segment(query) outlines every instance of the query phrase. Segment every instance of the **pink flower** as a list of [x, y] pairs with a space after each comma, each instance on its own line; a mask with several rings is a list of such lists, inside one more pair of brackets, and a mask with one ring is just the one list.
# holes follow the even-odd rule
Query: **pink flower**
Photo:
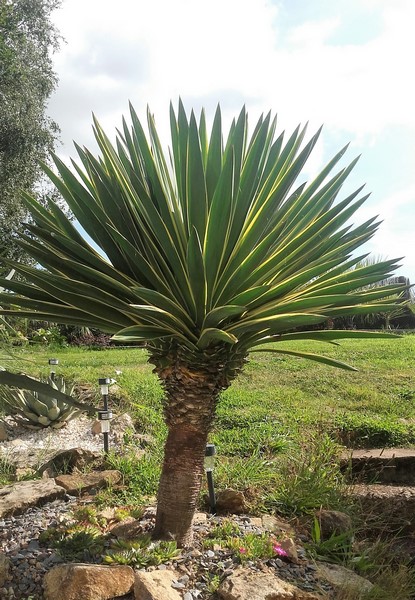
[[286, 551], [278, 544], [277, 544], [273, 546], [273, 552], [280, 556], [287, 557], [288, 555]]
[[241, 548], [240, 546], [239, 551], [241, 554], [246, 554], [247, 550], [246, 552], [246, 548], [242, 547]]

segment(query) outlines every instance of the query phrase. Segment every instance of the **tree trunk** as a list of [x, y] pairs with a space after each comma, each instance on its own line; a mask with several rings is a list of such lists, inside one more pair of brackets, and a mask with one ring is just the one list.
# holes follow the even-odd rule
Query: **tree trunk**
[[165, 454], [162, 473], [159, 486], [156, 524], [153, 535], [158, 539], [174, 539], [180, 547], [191, 544], [192, 532], [192, 520], [198, 502], [204, 469], [204, 457], [208, 431], [199, 430], [192, 426], [187, 426], [180, 424], [176, 427], [170, 427], [165, 447]]
[[246, 357], [229, 350], [227, 346], [213, 349], [210, 354], [206, 351], [190, 354], [178, 346], [151, 348], [149, 362], [155, 365], [155, 371], [160, 379], [165, 391], [164, 410], [168, 433], [165, 449], [164, 462], [159, 487], [155, 529], [153, 535], [156, 539], [174, 539], [180, 547], [191, 544], [192, 535], [192, 519], [197, 506], [204, 468], [204, 460], [207, 437], [212, 426], [217, 402], [220, 392], [228, 387], [231, 381], [242, 368]]

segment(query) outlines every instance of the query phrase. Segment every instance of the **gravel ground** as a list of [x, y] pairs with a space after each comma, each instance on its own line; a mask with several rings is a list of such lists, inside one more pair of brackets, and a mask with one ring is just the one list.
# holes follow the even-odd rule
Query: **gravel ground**
[[[8, 440], [0, 442], [0, 453], [4, 455], [11, 455], [21, 451], [36, 450], [40, 452], [55, 448], [64, 449], [68, 449], [80, 446], [85, 449], [93, 451], [103, 451], [103, 445], [102, 435], [94, 435], [91, 430], [92, 425], [94, 421], [88, 417], [82, 416], [68, 422], [67, 425], [60, 429], [29, 429], [15, 423], [11, 417], [6, 417], [1, 420], [5, 423], [8, 435]], [[116, 444], [116, 436], [113, 430], [110, 434], [110, 441], [112, 445]]]
[[[10, 558], [12, 565], [10, 579], [0, 591], [0, 600], [42, 599], [42, 582], [44, 574], [55, 565], [64, 562], [55, 549], [39, 543], [39, 534], [50, 527], [55, 527], [66, 520], [70, 519], [71, 512], [80, 500], [71, 496], [66, 496], [64, 500], [58, 500], [38, 508], [32, 508], [22, 514], [0, 520], [0, 551]], [[214, 516], [194, 525], [194, 546], [183, 551], [180, 557], [171, 562], [159, 565], [158, 569], [175, 568], [180, 576], [177, 583], [177, 589], [183, 593], [183, 600], [205, 600], [212, 597], [208, 589], [212, 577], [217, 576], [221, 579], [231, 574], [233, 570], [239, 566], [239, 559], [233, 556], [231, 552], [221, 549], [205, 551], [201, 543], [211, 528], [221, 522], [224, 517]], [[10, 440], [0, 443], [0, 452], [7, 456], [34, 450], [40, 453], [53, 448], [67, 449], [79, 446], [91, 450], [102, 450], [102, 436], [91, 434], [91, 419], [81, 417], [68, 423], [67, 427], [59, 430], [41, 431], [28, 430], [14, 424], [11, 419], [5, 418]], [[258, 563], [247, 563], [247, 566], [255, 570], [266, 568], [274, 569], [280, 578], [291, 582], [304, 590], [311, 591], [318, 589], [321, 584], [316, 580], [315, 565], [307, 560], [302, 547], [298, 545], [299, 565], [277, 558]], [[263, 531], [253, 524], [248, 516], [232, 516], [232, 520], [237, 523], [242, 533], [260, 533]], [[147, 509], [140, 522], [143, 532], [150, 532], [154, 524], [154, 509]], [[121, 600], [133, 600], [133, 595], [126, 596]], [[116, 438], [112, 436], [111, 445], [115, 446]], [[330, 591], [330, 587], [326, 586], [326, 591]]]
[[[23, 600], [30, 596], [35, 600], [42, 600], [42, 580], [45, 573], [55, 565], [64, 562], [57, 552], [53, 548], [40, 544], [38, 539], [41, 532], [50, 527], [54, 527], [68, 519], [77, 502], [76, 498], [67, 496], [65, 501], [55, 501], [40, 508], [29, 509], [25, 514], [0, 520], [0, 548], [12, 562], [11, 578], [0, 591], [0, 599], [5, 600]], [[222, 549], [212, 550], [204, 550], [201, 543], [213, 526], [221, 523], [224, 517], [210, 517], [204, 522], [194, 525], [194, 546], [183, 551], [177, 559], [146, 570], [163, 569], [175, 569], [179, 575], [176, 586], [178, 590], [182, 591], [184, 600], [206, 600], [212, 596], [208, 589], [209, 583], [215, 575], [222, 579], [231, 574], [241, 563], [230, 551]], [[316, 579], [316, 569], [313, 563], [306, 559], [303, 549], [299, 545], [299, 565], [278, 558], [256, 563], [248, 561], [246, 566], [258, 571], [268, 568], [273, 569], [278, 577], [290, 582], [307, 591], [313, 591], [320, 589], [331, 592], [330, 586], [321, 587], [321, 582]], [[252, 524], [249, 516], [233, 516], [232, 520], [237, 523], [242, 533], [261, 533], [260, 529]], [[142, 532], [151, 531], [154, 523], [154, 509], [150, 509], [141, 517]], [[134, 595], [124, 596], [123, 600], [132, 600]]]

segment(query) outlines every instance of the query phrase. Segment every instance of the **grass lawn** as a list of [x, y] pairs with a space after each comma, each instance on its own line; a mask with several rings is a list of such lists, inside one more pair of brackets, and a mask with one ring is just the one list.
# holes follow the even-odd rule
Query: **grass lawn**
[[[219, 483], [250, 491], [255, 504], [270, 507], [276, 505], [284, 512], [303, 512], [315, 505], [333, 505], [332, 493], [339, 475], [333, 460], [340, 444], [354, 447], [415, 446], [415, 376], [414, 371], [415, 335], [406, 335], [397, 339], [373, 341], [369, 340], [344, 341], [338, 346], [314, 342], [291, 344], [290, 348], [322, 353], [355, 366], [358, 372], [345, 371], [302, 359], [270, 353], [254, 353], [242, 374], [222, 396], [211, 440], [216, 444], [218, 455], [217, 479]], [[99, 403], [98, 377], [115, 377], [119, 386], [114, 412], [128, 411], [134, 417], [137, 430], [154, 435], [153, 453], [139, 467], [126, 457], [112, 456], [113, 466], [122, 470], [130, 486], [130, 499], [136, 500], [138, 495], [152, 494], [156, 491], [165, 430], [162, 413], [162, 389], [146, 361], [146, 352], [142, 348], [93, 350], [81, 348], [37, 348], [15, 350], [13, 360], [8, 366], [36, 376], [47, 375], [49, 371], [48, 358], [53, 356], [59, 359], [58, 371], [68, 379], [93, 385], [97, 391], [96, 399]]]

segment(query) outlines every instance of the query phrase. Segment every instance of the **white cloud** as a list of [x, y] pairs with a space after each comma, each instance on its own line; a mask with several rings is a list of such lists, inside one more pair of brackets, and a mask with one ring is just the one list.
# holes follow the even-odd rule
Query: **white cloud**
[[[170, 100], [176, 103], [180, 93], [187, 108], [206, 106], [208, 118], [212, 118], [217, 101], [221, 102], [225, 124], [246, 103], [252, 125], [261, 112], [271, 109], [279, 115], [279, 129], [291, 130], [299, 123], [309, 121], [310, 135], [324, 122], [323, 135], [308, 163], [306, 175], [311, 178], [326, 161], [325, 151], [334, 135], [337, 149], [349, 140], [362, 147], [376, 145], [380, 133], [395, 125], [415, 132], [415, 94], [413, 90], [411, 61], [415, 53], [415, 37], [412, 30], [415, 19], [415, 2], [409, 0], [349, 0], [333, 5], [321, 0], [321, 17], [311, 16], [303, 20], [299, 14], [283, 28], [281, 19], [284, 11], [301, 10], [301, 3], [265, 0], [127, 0], [66, 0], [55, 14], [55, 20], [67, 42], [55, 58], [60, 84], [51, 104], [51, 114], [61, 126], [64, 145], [61, 153], [73, 155], [71, 139], [91, 147], [91, 111], [95, 113], [106, 130], [111, 134], [128, 110], [128, 100], [132, 101], [140, 115], [144, 116], [147, 102], [155, 115], [163, 139], [168, 141], [168, 105]], [[396, 221], [395, 196], [391, 205], [387, 199], [380, 206], [386, 218], [376, 245], [386, 247], [388, 255], [411, 254], [412, 250], [404, 219]], [[356, 42], [345, 26], [354, 10], [358, 18], [366, 14], [367, 22], [360, 26], [369, 34]], [[407, 211], [411, 201], [409, 194], [402, 205]], [[376, 15], [376, 29], [370, 21], [371, 14]], [[378, 207], [368, 204], [371, 216]], [[398, 249], [399, 242], [410, 249]]]

